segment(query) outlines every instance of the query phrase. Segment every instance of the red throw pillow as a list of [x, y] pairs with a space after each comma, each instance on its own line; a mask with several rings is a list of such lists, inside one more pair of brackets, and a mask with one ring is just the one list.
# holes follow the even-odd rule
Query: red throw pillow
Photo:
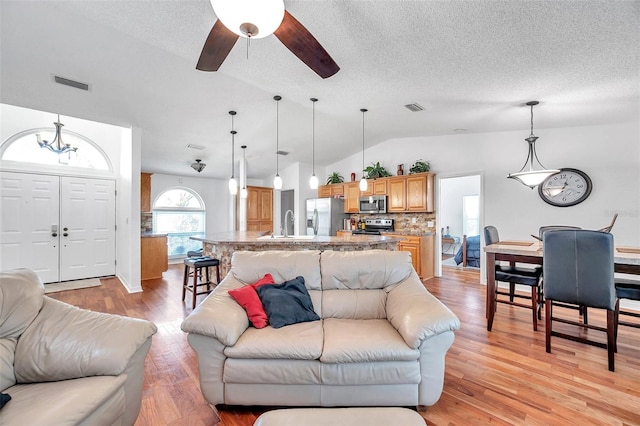
[[263, 285], [275, 283], [271, 274], [266, 274], [264, 277], [255, 283], [246, 285], [240, 288], [229, 291], [229, 295], [246, 310], [249, 319], [255, 328], [265, 328], [268, 324], [268, 317], [264, 309], [261, 301], [255, 289]]

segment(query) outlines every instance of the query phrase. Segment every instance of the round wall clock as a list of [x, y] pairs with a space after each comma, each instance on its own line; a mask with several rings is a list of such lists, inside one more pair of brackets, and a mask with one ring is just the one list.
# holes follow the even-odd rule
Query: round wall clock
[[588, 175], [582, 171], [571, 168], [563, 168], [557, 173], [550, 176], [546, 179], [538, 187], [539, 196], [546, 202], [551, 205], [559, 207], [567, 207], [579, 204], [589, 196], [592, 190], [592, 182]]

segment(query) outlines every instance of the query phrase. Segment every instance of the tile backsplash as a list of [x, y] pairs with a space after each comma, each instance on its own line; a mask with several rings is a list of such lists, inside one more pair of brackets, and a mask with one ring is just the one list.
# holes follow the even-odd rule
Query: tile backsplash
[[394, 219], [394, 230], [397, 232], [415, 233], [436, 232], [435, 226], [428, 227], [427, 221], [432, 221], [435, 225], [436, 215], [435, 213], [399, 213], [395, 214], [391, 213], [385, 214], [370, 214], [360, 215], [356, 214], [349, 216], [357, 222], [359, 218], [366, 219]]
[[153, 232], [153, 221], [152, 212], [141, 212], [141, 233], [148, 233]]

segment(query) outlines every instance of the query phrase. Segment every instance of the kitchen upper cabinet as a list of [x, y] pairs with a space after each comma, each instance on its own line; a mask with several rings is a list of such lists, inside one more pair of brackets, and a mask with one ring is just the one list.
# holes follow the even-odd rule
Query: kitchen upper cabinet
[[362, 196], [383, 195], [387, 195], [387, 189], [388, 179], [384, 178], [374, 179], [367, 180], [368, 186], [366, 191], [363, 191], [359, 194]]
[[435, 211], [434, 194], [434, 179], [435, 175], [430, 173], [421, 173], [412, 175], [388, 178], [388, 212], [426, 212], [430, 213]]
[[344, 184], [331, 184], [327, 185], [323, 185], [318, 187], [318, 198], [328, 198], [336, 196], [343, 196], [345, 193], [344, 188]]
[[359, 213], [359, 196], [360, 198], [359, 182], [352, 182], [350, 183], [344, 184], [344, 209], [345, 213]]
[[141, 175], [140, 185], [141, 191], [141, 195], [140, 199], [141, 205], [141, 212], [151, 212], [151, 173], [144, 173], [144, 171]]
[[262, 187], [247, 186], [247, 231], [263, 231], [272, 232], [273, 228], [273, 188]]

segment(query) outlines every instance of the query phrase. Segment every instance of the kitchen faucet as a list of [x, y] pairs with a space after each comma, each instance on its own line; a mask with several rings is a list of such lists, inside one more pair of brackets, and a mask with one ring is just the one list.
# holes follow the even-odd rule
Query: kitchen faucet
[[286, 211], [285, 216], [283, 230], [283, 235], [284, 237], [288, 237], [288, 225], [287, 227], [288, 222], [288, 218], [289, 214], [291, 214], [291, 218], [290, 220], [293, 224], [294, 222], [294, 214], [292, 210], [290, 209]]

